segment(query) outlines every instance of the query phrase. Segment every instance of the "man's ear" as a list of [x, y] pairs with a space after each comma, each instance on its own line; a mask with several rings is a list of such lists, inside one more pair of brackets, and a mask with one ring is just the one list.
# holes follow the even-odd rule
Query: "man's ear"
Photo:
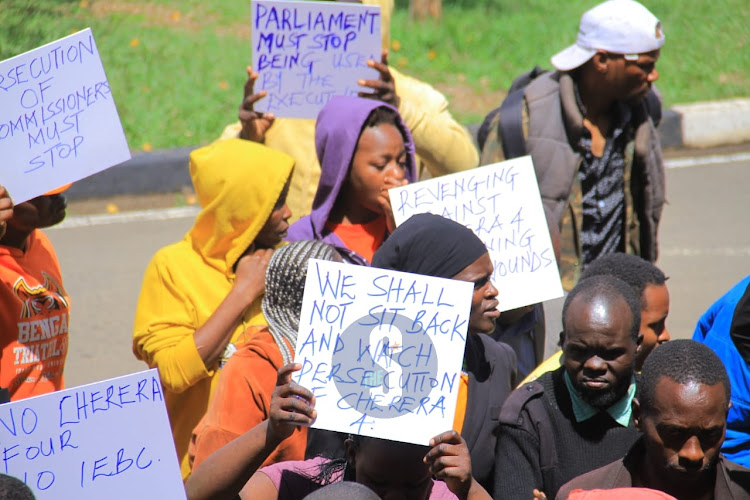
[[641, 417], [642, 419], [640, 403], [637, 398], [633, 398], [631, 404], [631, 408], [633, 417], [633, 421], [636, 428], [639, 432], [642, 432], [641, 425]]
[[636, 348], [634, 352], [639, 353], [643, 346], [644, 335], [643, 333], [639, 331], [636, 341]]
[[598, 50], [591, 59], [593, 67], [600, 73], [606, 73], [608, 69], [608, 62], [610, 58], [608, 53], [602, 50]]
[[563, 349], [564, 342], [565, 338], [564, 331], [561, 331], [559, 335], [558, 346], [562, 352], [561, 351], [560, 360], [560, 365], [563, 365], [565, 362], [565, 352]]

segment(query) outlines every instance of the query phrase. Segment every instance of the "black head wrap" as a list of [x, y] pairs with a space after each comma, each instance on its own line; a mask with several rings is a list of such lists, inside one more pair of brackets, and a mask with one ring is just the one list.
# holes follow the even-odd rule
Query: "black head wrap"
[[373, 267], [445, 278], [452, 278], [487, 252], [485, 245], [471, 230], [460, 224], [437, 215], [429, 214], [418, 214], [413, 216], [395, 230], [375, 253], [372, 262]]

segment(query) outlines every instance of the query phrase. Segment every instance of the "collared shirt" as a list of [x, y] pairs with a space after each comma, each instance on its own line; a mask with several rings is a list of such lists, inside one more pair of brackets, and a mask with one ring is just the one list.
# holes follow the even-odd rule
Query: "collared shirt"
[[[582, 192], [582, 209], [583, 215], [581, 241], [582, 259], [584, 267], [598, 257], [605, 254], [624, 251], [625, 203], [625, 188], [624, 184], [625, 164], [625, 148], [628, 142], [628, 127], [631, 117], [631, 112], [627, 106], [619, 104], [615, 116], [614, 126], [606, 140], [605, 148], [601, 157], [594, 156], [591, 150], [592, 140], [590, 132], [585, 127], [577, 148], [582, 152], [582, 162], [578, 173]], [[576, 99], [585, 117], [585, 110], [576, 86]]]
[[[606, 411], [617, 423], [624, 427], [629, 425], [632, 409], [631, 404], [636, 392], [636, 388], [635, 377], [633, 377], [629, 386], [627, 394], [622, 398], [607, 408]], [[567, 372], [564, 372], [564, 378], [565, 384], [571, 398], [572, 405], [576, 421], [580, 423], [593, 417], [600, 411], [585, 402], [580, 394], [575, 388]]]

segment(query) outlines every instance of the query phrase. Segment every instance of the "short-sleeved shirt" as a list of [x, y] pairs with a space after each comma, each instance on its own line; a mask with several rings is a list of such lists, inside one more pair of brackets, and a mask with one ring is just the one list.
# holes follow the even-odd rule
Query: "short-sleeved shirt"
[[12, 401], [57, 391], [64, 388], [64, 367], [67, 354], [70, 299], [64, 288], [58, 260], [52, 245], [46, 235], [41, 230], [35, 230], [28, 237], [26, 249], [22, 250], [7, 246], [0, 246], [0, 340], [0, 386], [7, 387]]

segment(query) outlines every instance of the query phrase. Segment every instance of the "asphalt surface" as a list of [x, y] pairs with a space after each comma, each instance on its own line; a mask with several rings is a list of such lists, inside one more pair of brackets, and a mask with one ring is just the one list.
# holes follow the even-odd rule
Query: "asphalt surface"
[[[155, 211], [134, 215], [125, 213], [88, 219], [71, 216], [62, 227], [48, 230], [61, 262], [65, 285], [72, 302], [69, 355], [66, 366], [66, 384], [70, 387], [145, 369], [146, 365], [133, 357], [131, 345], [133, 319], [144, 269], [156, 250], [181, 238], [192, 225], [195, 208], [173, 211]], [[679, 152], [670, 154], [667, 175], [667, 205], [664, 210], [660, 234], [660, 257], [657, 263], [669, 278], [671, 309], [667, 325], [673, 338], [689, 338], [699, 317], [713, 301], [750, 272], [750, 226], [747, 215], [750, 211], [750, 199], [747, 195], [747, 187], [750, 183], [750, 147], [717, 151]]]

